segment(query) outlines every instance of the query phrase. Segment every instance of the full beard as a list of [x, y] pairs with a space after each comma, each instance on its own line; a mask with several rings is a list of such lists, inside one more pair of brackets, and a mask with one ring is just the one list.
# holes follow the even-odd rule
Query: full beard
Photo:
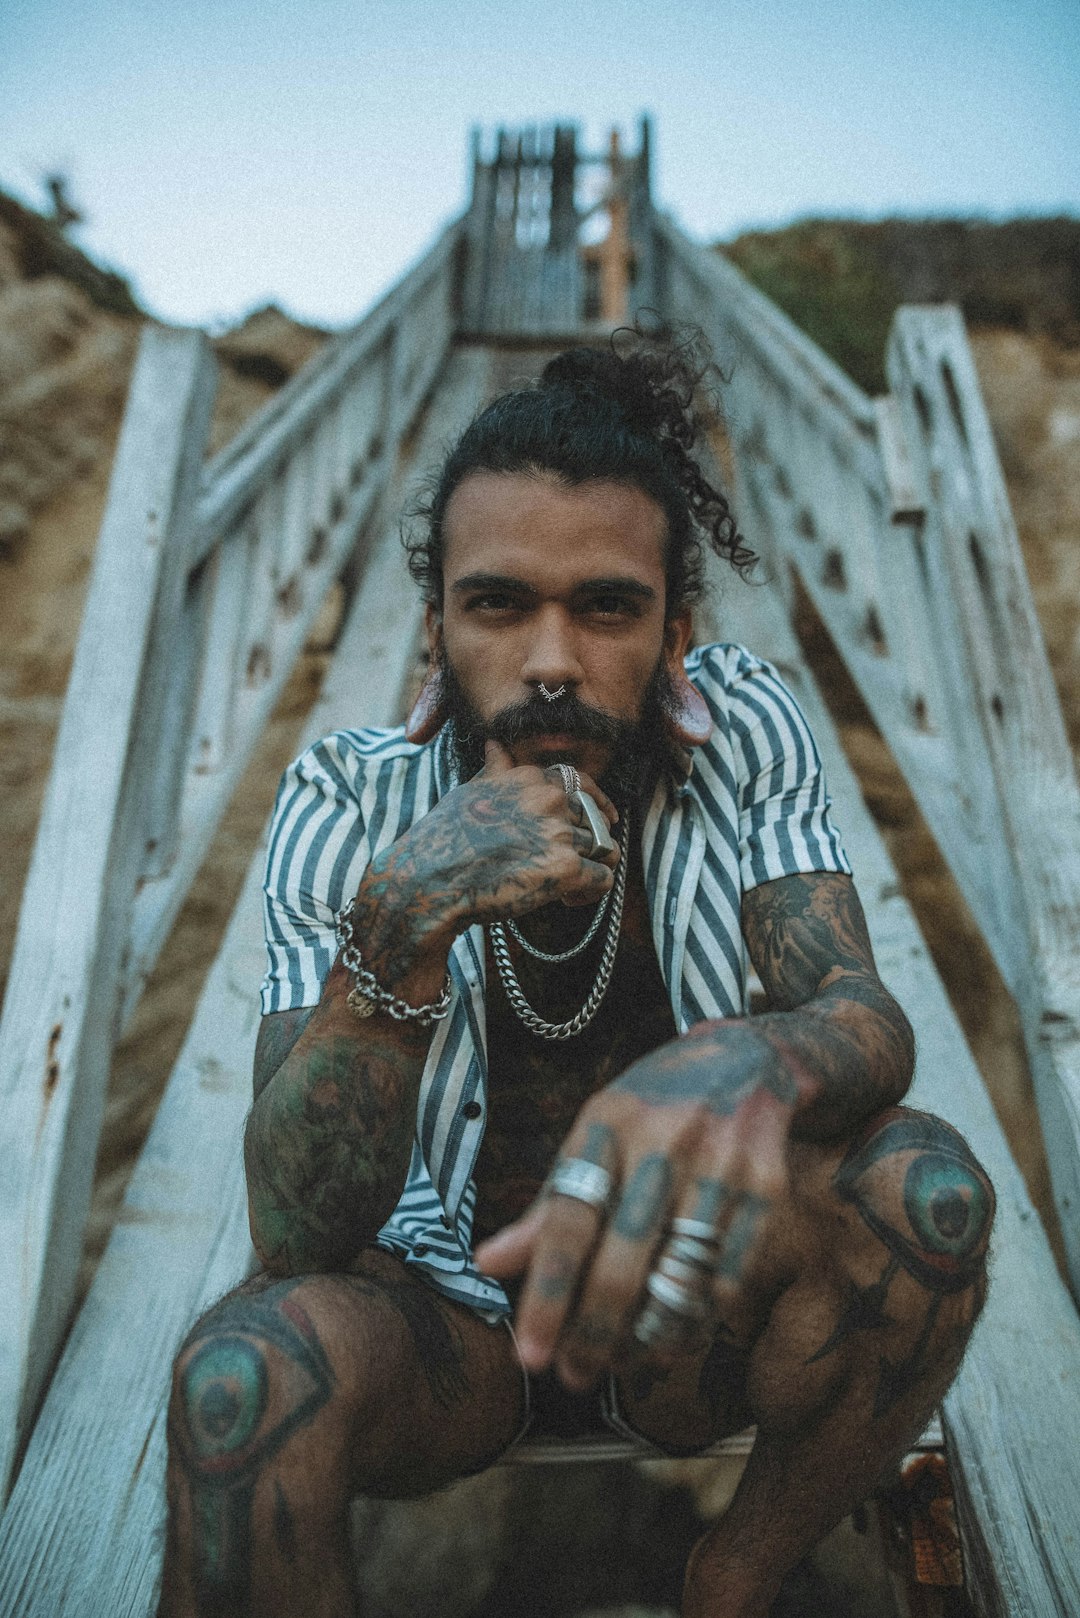
[[438, 668], [443, 706], [447, 715], [447, 736], [459, 780], [471, 779], [484, 766], [486, 741], [495, 740], [509, 750], [523, 740], [551, 732], [557, 715], [557, 730], [577, 741], [598, 743], [608, 749], [611, 761], [597, 783], [620, 808], [638, 808], [650, 799], [659, 778], [673, 768], [674, 754], [668, 716], [675, 705], [674, 683], [663, 659], [658, 661], [643, 694], [639, 719], [629, 721], [588, 705], [572, 693], [560, 699], [557, 707], [537, 694], [502, 710], [486, 723], [468, 697], [456, 673], [444, 654]]

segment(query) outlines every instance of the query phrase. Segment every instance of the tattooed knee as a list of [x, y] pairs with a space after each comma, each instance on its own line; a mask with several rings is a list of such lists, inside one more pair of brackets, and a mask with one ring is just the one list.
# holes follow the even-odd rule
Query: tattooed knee
[[965, 1140], [952, 1126], [936, 1116], [906, 1108], [894, 1108], [875, 1119], [847, 1151], [833, 1182], [840, 1198], [855, 1208], [863, 1221], [903, 1269], [934, 1294], [961, 1292], [982, 1277], [995, 1207], [993, 1185]]
[[[271, 1461], [297, 1432], [312, 1422], [332, 1394], [336, 1382], [329, 1358], [299, 1294], [303, 1283], [293, 1280], [236, 1292], [221, 1302], [192, 1329], [176, 1360], [169, 1423], [170, 1450], [177, 1483], [182, 1477], [190, 1503], [192, 1578], [201, 1599], [230, 1602], [239, 1610], [246, 1610], [257, 1516], [254, 1507], [257, 1488]], [[280, 1481], [275, 1478], [273, 1524], [281, 1555], [288, 1557], [290, 1516]]]
[[263, 1420], [268, 1404], [268, 1380], [265, 1354], [257, 1344], [241, 1335], [212, 1334], [198, 1342], [177, 1366], [176, 1389], [192, 1462], [209, 1475], [228, 1468], [230, 1458], [249, 1447]]

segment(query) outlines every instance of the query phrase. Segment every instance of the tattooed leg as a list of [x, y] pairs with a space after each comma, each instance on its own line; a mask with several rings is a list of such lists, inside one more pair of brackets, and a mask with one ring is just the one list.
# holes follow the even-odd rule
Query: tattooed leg
[[354, 1611], [346, 1526], [348, 1502], [358, 1493], [398, 1497], [426, 1493], [495, 1458], [517, 1430], [522, 1382], [508, 1333], [493, 1329], [407, 1274], [396, 1257], [372, 1250], [360, 1255], [354, 1273], [278, 1280], [262, 1275], [222, 1300], [194, 1328], [177, 1358], [169, 1420], [169, 1522], [160, 1614], [226, 1617], [302, 1612], [315, 1618]]
[[962, 1137], [938, 1118], [896, 1107], [876, 1118], [842, 1156], [809, 1146], [794, 1148], [792, 1242], [799, 1273], [777, 1298], [748, 1360], [745, 1388], [759, 1435], [736, 1495], [725, 1517], [698, 1543], [688, 1568], [683, 1611], [686, 1618], [763, 1618], [786, 1572], [836, 1523], [866, 1497], [916, 1437], [955, 1374], [984, 1297], [986, 1255], [994, 1204], [990, 1183]]

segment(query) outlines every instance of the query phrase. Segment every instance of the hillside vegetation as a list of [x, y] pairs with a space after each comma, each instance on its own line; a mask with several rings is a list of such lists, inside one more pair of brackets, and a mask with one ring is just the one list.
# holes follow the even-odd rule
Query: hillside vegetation
[[993, 223], [982, 220], [805, 220], [784, 229], [746, 233], [717, 246], [752, 282], [773, 299], [865, 389], [875, 395], [886, 391], [883, 361], [889, 325], [899, 303], [957, 301], [970, 327], [1007, 329], [1031, 337], [1045, 337], [1066, 348], [1080, 348], [1080, 219], [1050, 216]]

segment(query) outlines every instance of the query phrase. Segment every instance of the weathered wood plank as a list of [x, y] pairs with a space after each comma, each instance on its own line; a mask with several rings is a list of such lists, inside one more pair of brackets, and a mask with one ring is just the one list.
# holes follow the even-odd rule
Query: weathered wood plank
[[999, 1201], [989, 1299], [959, 1374], [943, 1405], [950, 1463], [958, 1493], [969, 1584], [977, 1613], [989, 1618], [1065, 1618], [1080, 1611], [1080, 1353], [1080, 1319], [1059, 1276], [1046, 1237], [889, 859], [840, 746], [830, 715], [805, 669], [800, 650], [770, 591], [732, 586], [725, 601], [724, 632], [772, 658], [795, 690], [823, 755], [838, 818], [865, 906], [881, 973], [911, 1016], [919, 1044], [918, 1071], [910, 1100], [947, 1118], [965, 1134], [992, 1177]]
[[1006, 859], [1015, 875], [1021, 919], [1015, 931], [1010, 985], [1017, 997], [1074, 1291], [1080, 1298], [1080, 795], [1067, 736], [992, 435], [960, 313], [950, 306], [899, 310], [890, 342], [889, 371], [926, 510], [926, 545], [932, 547], [955, 609], [957, 640], [962, 650], [968, 721], [978, 736], [990, 766]]
[[[233, 919], [124, 1201], [123, 1210], [44, 1403], [0, 1529], [0, 1611], [8, 1618], [142, 1618], [151, 1610], [160, 1563], [164, 1452], [164, 1413], [170, 1359], [197, 1312], [243, 1275], [251, 1262], [241, 1164], [241, 1130], [250, 1099], [250, 1065], [258, 1013], [256, 988], [264, 966], [260, 896], [265, 848], [255, 854]], [[403, 565], [394, 512], [384, 523], [319, 703], [307, 726], [309, 740], [345, 724], [395, 722], [413, 666], [421, 617], [418, 595]], [[468, 419], [487, 386], [488, 356], [476, 349], [454, 358], [420, 436], [415, 461], [437, 453], [444, 436]]]
[[[445, 360], [449, 338], [447, 285], [422, 278], [414, 284], [414, 298], [352, 374], [337, 401], [326, 400], [327, 426], [335, 426], [341, 405], [347, 407], [341, 430], [355, 446], [343, 492], [332, 501], [334, 516], [319, 503], [306, 470], [313, 429], [292, 445], [302, 459], [298, 473], [287, 460], [272, 478], [262, 481], [237, 530], [221, 538], [216, 551], [246, 551], [246, 559], [209, 557], [203, 566], [220, 565], [224, 598], [219, 611], [210, 610], [205, 650], [218, 666], [203, 670], [195, 736], [186, 730], [180, 751], [186, 768], [173, 794], [176, 837], [169, 858], [141, 885], [135, 900], [123, 979], [120, 1028], [131, 1015], [255, 743], [300, 652], [330, 583], [357, 554], [368, 526], [377, 523], [399, 448]], [[239, 619], [231, 625], [222, 616], [243, 606]], [[303, 537], [317, 529], [318, 544], [304, 546]]]
[[248, 421], [206, 469], [205, 494], [199, 509], [199, 532], [194, 543], [194, 560], [200, 560], [212, 547], [220, 534], [236, 520], [283, 458], [344, 389], [351, 376], [385, 342], [388, 332], [431, 283], [441, 281], [446, 289], [442, 322], [428, 327], [433, 346], [444, 353], [453, 326], [449, 286], [453, 257], [464, 228], [464, 215], [452, 223], [424, 255], [354, 328], [319, 353]]
[[[212, 390], [209, 357], [186, 405], [179, 344], [202, 356], [206, 340], [190, 333], [152, 332], [136, 379], [109, 506], [116, 538], [104, 532], [57, 753], [49, 819], [43, 820], [23, 912], [0, 1048], [0, 1093], [11, 1097], [0, 1124], [0, 1147], [14, 1165], [0, 1187], [0, 1223], [9, 1273], [0, 1325], [0, 1493], [66, 1318], [86, 1213], [111, 1047], [136, 1002], [246, 760], [332, 578], [339, 571], [394, 467], [399, 441], [445, 357], [451, 334], [450, 276], [456, 225], [353, 334], [337, 344], [216, 461], [202, 501], [197, 500]], [[365, 368], [380, 367], [387, 335], [409, 330], [409, 371], [391, 376], [379, 459], [315, 551], [302, 545], [311, 505], [305, 453], [317, 415], [356, 387], [366, 396]], [[200, 721], [207, 719], [208, 687], [199, 677], [209, 577], [204, 571], [208, 545], [250, 543], [253, 557], [246, 571], [245, 637], [234, 651], [226, 627], [211, 616], [207, 648], [230, 675], [224, 710], [212, 703], [212, 747], [191, 757], [192, 723], [201, 685]], [[303, 574], [282, 579], [282, 557], [287, 569], [303, 555]], [[207, 766], [215, 749], [224, 762], [217, 771]]]
[[[954, 593], [937, 548], [927, 546], [922, 524], [890, 522], [895, 480], [906, 476], [898, 461], [898, 413], [871, 402], [788, 318], [729, 265], [662, 221], [659, 228], [669, 298], [675, 311], [699, 321], [731, 379], [724, 393], [731, 420], [739, 499], [751, 543], [762, 543], [782, 584], [789, 565], [798, 570], [907, 779], [1011, 989], [1023, 965], [1023, 924], [1015, 872], [1003, 832], [992, 763], [979, 725], [971, 723], [970, 682]], [[883, 418], [890, 422], [884, 448], [879, 440]], [[921, 490], [915, 514], [922, 515], [928, 497]]]
[[203, 334], [150, 326], [142, 338], [32, 862], [25, 886], [0, 1037], [0, 1496], [66, 1322], [80, 1256], [115, 1026], [117, 989], [135, 881], [144, 865], [145, 790], [154, 725], [160, 725], [168, 684], [152, 654], [155, 636], [166, 638], [183, 599], [193, 534], [192, 517], [217, 375]]

